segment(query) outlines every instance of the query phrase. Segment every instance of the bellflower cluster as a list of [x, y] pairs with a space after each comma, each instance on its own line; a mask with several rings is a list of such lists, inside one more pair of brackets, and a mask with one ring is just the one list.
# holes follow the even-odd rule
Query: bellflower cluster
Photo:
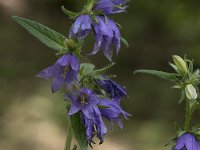
[[[70, 30], [69, 37], [74, 37], [80, 40], [84, 38], [89, 34], [91, 30], [93, 30], [95, 37], [95, 42], [94, 47], [90, 55], [94, 55], [101, 49], [102, 49], [104, 54], [107, 58], [108, 60], [112, 61], [113, 52], [113, 48], [114, 48], [117, 55], [121, 47], [120, 40], [121, 37], [119, 29], [116, 23], [106, 15], [119, 13], [124, 12], [127, 7], [126, 4], [127, 4], [127, 0], [97, 0], [97, 1], [89, 11], [87, 8], [87, 11], [77, 17]], [[94, 14], [96, 13], [91, 13], [91, 11], [100, 11], [100, 13]]]
[[120, 105], [121, 99], [128, 96], [124, 87], [123, 87], [114, 81], [105, 76], [105, 72], [113, 66], [112, 64], [106, 67], [96, 70], [94, 65], [90, 63], [81, 63], [83, 57], [82, 52], [83, 39], [93, 30], [95, 42], [94, 47], [90, 55], [94, 55], [101, 49], [108, 60], [112, 61], [113, 47], [118, 55], [121, 45], [121, 37], [119, 29], [115, 22], [106, 15], [124, 12], [127, 7], [127, 0], [111, 0], [107, 1], [103, 0], [88, 0], [82, 11], [79, 13], [72, 12], [62, 7], [63, 12], [68, 15], [70, 19], [74, 20], [69, 32], [69, 38], [45, 26], [34, 21], [19, 17], [13, 17], [13, 19], [33, 35], [50, 48], [57, 50], [58, 59], [52, 66], [48, 67], [37, 74], [38, 77], [48, 80], [51, 79], [52, 83], [51, 87], [53, 93], [61, 90], [65, 92], [64, 97], [66, 100], [68, 107], [68, 114], [70, 117], [69, 136], [66, 145], [66, 150], [70, 150], [71, 140], [71, 130], [73, 130], [77, 141], [81, 149], [86, 150], [89, 144], [92, 148], [92, 143], [95, 143], [93, 139], [95, 136], [100, 140], [99, 144], [104, 143], [104, 138], [107, 132], [107, 128], [103, 120], [103, 117], [111, 123], [111, 129], [113, 129], [113, 123], [117, 124], [121, 128], [123, 128], [122, 120], [123, 118], [128, 119], [129, 114], [122, 109]]
[[172, 87], [181, 91], [181, 98], [178, 103], [182, 103], [184, 100], [186, 104], [185, 126], [182, 128], [177, 124], [179, 123], [175, 123], [175, 127], [177, 132], [177, 136], [170, 141], [169, 143], [173, 143], [172, 150], [200, 150], [200, 125], [196, 125], [191, 128], [190, 122], [193, 114], [196, 109], [197, 111], [200, 107], [199, 85], [200, 83], [200, 70], [198, 69], [194, 70], [193, 63], [193, 61], [188, 59], [185, 57], [184, 59], [177, 55], [173, 55], [172, 58], [173, 59], [173, 63], [169, 63], [171, 67], [175, 70], [175, 73], [170, 73], [161, 71], [151, 70], [138, 70], [134, 72], [137, 73], [143, 73], [153, 75], [170, 81], [175, 83], [176, 84]]

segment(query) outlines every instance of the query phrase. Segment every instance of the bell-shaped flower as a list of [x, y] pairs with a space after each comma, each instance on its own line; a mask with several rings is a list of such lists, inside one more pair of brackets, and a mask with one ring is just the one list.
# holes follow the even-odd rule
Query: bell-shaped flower
[[112, 14], [120, 13], [125, 11], [125, 9], [129, 6], [125, 5], [127, 4], [127, 0], [97, 0], [96, 4], [94, 6], [94, 10], [99, 10], [103, 11], [103, 12], [105, 15]]
[[127, 95], [125, 88], [119, 84], [114, 81], [110, 79], [106, 79], [104, 80], [97, 80], [97, 82], [102, 89], [103, 89], [109, 94], [110, 98], [111, 98], [118, 101], [123, 97], [128, 97], [128, 93]]
[[117, 26], [113, 20], [108, 18], [106, 18], [102, 16], [98, 16], [96, 17], [98, 21], [98, 22], [93, 24], [94, 28], [95, 39], [95, 43], [92, 53], [91, 51], [91, 55], [95, 55], [100, 49], [102, 49], [105, 56], [111, 61], [113, 54], [113, 50], [114, 48], [117, 55], [119, 51], [121, 46], [120, 43], [120, 32]]
[[55, 64], [43, 70], [36, 75], [41, 78], [48, 80], [46, 79], [53, 79], [52, 84], [52, 91], [53, 93], [57, 91], [65, 84], [70, 84], [74, 81], [77, 81], [78, 79], [78, 73], [80, 66], [78, 58], [74, 55], [70, 53], [66, 53], [68, 54], [65, 54], [58, 59]]
[[104, 143], [103, 142], [103, 138], [107, 131], [107, 129], [101, 117], [101, 114], [97, 105], [99, 102], [99, 98], [90, 90], [86, 88], [83, 88], [78, 91], [69, 93], [65, 95], [67, 99], [69, 99], [72, 103], [71, 102], [71, 107], [68, 113], [70, 115], [72, 115], [80, 111], [82, 115], [82, 119], [85, 126], [86, 130], [87, 139], [90, 145], [94, 142], [93, 141], [92, 138], [94, 137], [94, 133], [96, 133], [98, 138], [100, 139], [100, 144]]
[[177, 139], [176, 144], [174, 148], [171, 149], [174, 150], [200, 150], [200, 145], [198, 140], [193, 134], [189, 133], [186, 133], [184, 134], [178, 138], [178, 141]]
[[86, 14], [82, 14], [84, 15], [81, 15], [76, 19], [71, 28], [69, 34], [70, 39], [71, 37], [75, 37], [80, 40], [87, 36], [90, 32], [92, 28], [92, 20], [90, 16]]
[[112, 100], [106, 100], [104, 99], [100, 101], [99, 105], [103, 107], [100, 107], [100, 111], [103, 117], [104, 117], [110, 121], [111, 123], [111, 130], [112, 128], [113, 123], [115, 123], [121, 128], [123, 128], [123, 125], [121, 120], [121, 116], [123, 116], [126, 120], [128, 116], [132, 116], [131, 115], [124, 111], [122, 109], [119, 104]]

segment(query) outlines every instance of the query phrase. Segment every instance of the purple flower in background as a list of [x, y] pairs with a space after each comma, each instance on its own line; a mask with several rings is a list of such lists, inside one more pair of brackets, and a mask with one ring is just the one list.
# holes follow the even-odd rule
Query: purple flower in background
[[47, 68], [38, 73], [37, 76], [44, 79], [53, 79], [52, 84], [52, 91], [53, 93], [59, 90], [64, 83], [69, 84], [71, 84], [73, 81], [78, 80], [77, 77], [79, 69], [80, 66], [79, 61], [77, 57], [70, 53], [66, 53], [68, 54], [65, 54], [58, 59], [54, 65]]
[[100, 108], [100, 113], [101, 111], [102, 116], [109, 120], [111, 123], [111, 130], [112, 128], [113, 123], [115, 123], [121, 128], [123, 128], [123, 125], [121, 120], [120, 118], [122, 114], [126, 120], [128, 116], [132, 116], [131, 115], [124, 111], [123, 111], [119, 105], [119, 103], [114, 102], [116, 101], [110, 100], [101, 100], [99, 105], [103, 106], [107, 106], [105, 107]]
[[128, 97], [128, 93], [127, 95], [125, 88], [121, 86], [121, 85], [110, 79], [106, 79], [104, 80], [97, 80], [97, 82], [101, 88], [105, 90], [106, 92], [110, 94], [110, 98], [114, 98], [113, 99], [118, 101], [123, 97]]
[[114, 14], [124, 12], [125, 10], [128, 6], [126, 6], [127, 2], [127, 0], [97, 0], [96, 4], [94, 5], [94, 9], [97, 10], [102, 10], [104, 14], [108, 15], [109, 14]]
[[187, 133], [184, 134], [178, 138], [177, 143], [176, 141], [176, 146], [171, 150], [200, 150], [200, 145], [198, 141], [193, 134]]
[[92, 20], [90, 16], [85, 14], [81, 15], [75, 20], [75, 21], [72, 26], [70, 30], [69, 37], [72, 38], [70, 37], [75, 37], [80, 40], [81, 39], [82, 39], [88, 35], [91, 30], [92, 26]]
[[93, 55], [95, 55], [102, 47], [104, 55], [111, 61], [113, 54], [113, 49], [114, 47], [117, 55], [120, 49], [120, 32], [117, 26], [114, 21], [108, 18], [106, 18], [102, 16], [97, 16], [98, 23], [94, 23], [94, 25], [95, 43], [93, 50], [90, 54]]
[[82, 120], [83, 120], [86, 130], [87, 139], [90, 145], [93, 143], [92, 138], [94, 137], [94, 133], [96, 133], [98, 138], [100, 139], [100, 144], [104, 143], [103, 142], [103, 138], [107, 131], [107, 129], [101, 118], [101, 114], [97, 105], [99, 102], [99, 98], [90, 90], [86, 88], [82, 88], [82, 89], [76, 92], [71, 92], [73, 93], [66, 94], [66, 98], [68, 98], [72, 103], [71, 102], [71, 107], [68, 113], [70, 115], [72, 115], [80, 111], [81, 111]]

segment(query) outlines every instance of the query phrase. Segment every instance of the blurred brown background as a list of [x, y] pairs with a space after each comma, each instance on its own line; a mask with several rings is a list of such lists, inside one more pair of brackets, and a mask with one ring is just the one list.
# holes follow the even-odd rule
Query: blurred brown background
[[[128, 121], [124, 119], [124, 130], [115, 127], [113, 133], [109, 133], [105, 138], [105, 143], [100, 146], [96, 145], [94, 150], [166, 150], [171, 148], [163, 145], [176, 135], [173, 126], [173, 121], [178, 120], [182, 125], [184, 114], [183, 105], [178, 105], [179, 92], [175, 90], [170, 89], [171, 84], [160, 79], [149, 76], [141, 75], [133, 75], [133, 71], [140, 68], [154, 69], [168, 71], [174, 71], [168, 66], [168, 61], [171, 61], [171, 54], [177, 54], [182, 56], [186, 53], [189, 58], [195, 59], [196, 68], [200, 66], [200, 0], [169, 0], [165, 1], [155, 0], [151, 1], [143, 0], [131, 0], [128, 13], [113, 16], [117, 22], [122, 25], [122, 35], [129, 41], [130, 45], [129, 49], [122, 48], [118, 57], [113, 58], [116, 63], [111, 72], [118, 75], [116, 80], [126, 87], [129, 94], [129, 99], [123, 101], [123, 108], [133, 115]], [[29, 34], [11, 19], [11, 15], [17, 15], [37, 21], [62, 33], [67, 35], [71, 22], [61, 11], [60, 7], [63, 5], [70, 10], [79, 11], [85, 0], [0, 0], [0, 150], [63, 150], [67, 128], [67, 121], [65, 105], [61, 93], [51, 94], [50, 86], [50, 82], [36, 78], [35, 75], [42, 69], [54, 63], [55, 59], [54, 51], [46, 47]], [[109, 63], [101, 53], [88, 59], [99, 67], [101, 67]], [[85, 53], [90, 51], [93, 43], [90, 40], [91, 36], [88, 40], [89, 44], [84, 47]], [[193, 118], [193, 124], [198, 122], [199, 112], [196, 112]]]

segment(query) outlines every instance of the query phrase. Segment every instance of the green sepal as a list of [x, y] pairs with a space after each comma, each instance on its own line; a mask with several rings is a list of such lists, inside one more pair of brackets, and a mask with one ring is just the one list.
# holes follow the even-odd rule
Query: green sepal
[[88, 150], [88, 144], [85, 132], [85, 128], [82, 122], [80, 117], [80, 113], [77, 113], [71, 116], [70, 117], [72, 125], [72, 126], [74, 133], [76, 139], [80, 147], [80, 150]]
[[120, 38], [121, 42], [126, 46], [127, 49], [129, 47], [129, 43], [128, 42], [125, 38], [121, 36]]
[[95, 67], [96, 66], [90, 63], [81, 63], [80, 66], [80, 74], [83, 75], [88, 75], [94, 71]]
[[169, 65], [178, 73], [179, 73], [178, 69], [176, 65], [170, 62], [169, 61]]
[[108, 71], [110, 69], [115, 65], [115, 63], [111, 63], [113, 64], [110, 64], [107, 66], [103, 68], [96, 70], [92, 72], [92, 76], [96, 78], [101, 79], [101, 75]]
[[137, 70], [133, 73], [135, 74], [138, 73], [142, 73], [152, 75], [166, 80], [173, 81], [171, 82], [177, 81], [177, 77], [178, 75], [174, 73], [170, 73], [161, 71], [154, 70], [150, 70], [140, 69], [142, 70]]
[[96, 1], [97, 0], [87, 0], [87, 2], [85, 8], [87, 11], [91, 11]]
[[61, 8], [64, 14], [68, 15], [70, 19], [74, 19], [78, 17], [80, 14], [81, 13], [77, 13], [67, 10], [63, 5]]
[[13, 16], [12, 19], [14, 20], [23, 27], [30, 33], [35, 37], [38, 39], [47, 46], [53, 49], [60, 51], [67, 51], [66, 47], [64, 43], [64, 42], [67, 38], [61, 34], [41, 24], [37, 22], [26, 19], [21, 17], [15, 16]]
[[181, 130], [181, 129], [180, 125], [176, 122], [174, 122], [174, 127], [178, 135], [180, 134]]
[[172, 139], [163, 146], [175, 145], [173, 144], [175, 144], [177, 139], [181, 136], [187, 132], [185, 131], [180, 131], [177, 135], [177, 136]]

